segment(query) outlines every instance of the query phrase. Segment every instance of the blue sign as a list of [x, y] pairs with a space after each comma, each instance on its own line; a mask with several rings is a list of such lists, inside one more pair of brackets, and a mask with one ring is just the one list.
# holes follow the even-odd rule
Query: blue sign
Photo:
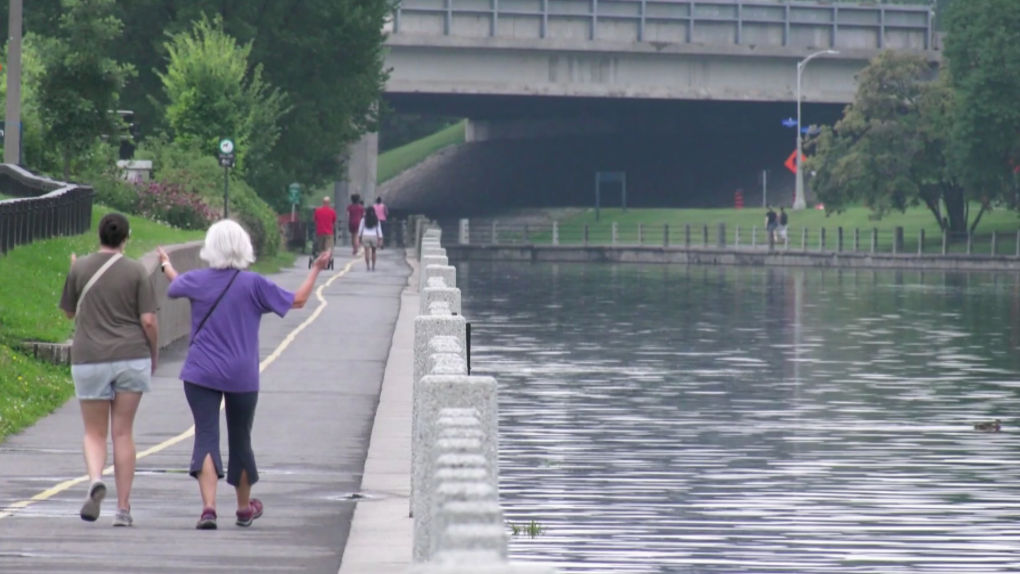
[[809, 135], [815, 135], [820, 133], [820, 129], [814, 126], [807, 127], [801, 128], [801, 133]]
[[786, 127], [791, 128], [797, 126], [797, 120], [793, 118], [787, 118], [782, 121], [782, 125]]

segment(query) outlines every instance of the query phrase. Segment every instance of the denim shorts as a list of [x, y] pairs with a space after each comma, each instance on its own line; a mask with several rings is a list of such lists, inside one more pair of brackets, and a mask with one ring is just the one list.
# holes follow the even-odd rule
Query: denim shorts
[[145, 393], [150, 390], [151, 373], [152, 363], [150, 358], [110, 362], [72, 365], [71, 372], [75, 387], [76, 395], [79, 400], [113, 400], [115, 394], [123, 392]]

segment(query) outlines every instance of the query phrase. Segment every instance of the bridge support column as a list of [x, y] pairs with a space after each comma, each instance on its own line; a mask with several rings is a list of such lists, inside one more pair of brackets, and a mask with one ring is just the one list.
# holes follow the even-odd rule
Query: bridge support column
[[346, 177], [341, 181], [335, 183], [334, 190], [334, 204], [339, 211], [350, 204], [350, 195], [359, 194], [366, 206], [375, 202], [376, 196], [376, 183], [378, 156], [378, 133], [365, 134], [361, 139], [350, 146], [343, 158], [346, 163]]

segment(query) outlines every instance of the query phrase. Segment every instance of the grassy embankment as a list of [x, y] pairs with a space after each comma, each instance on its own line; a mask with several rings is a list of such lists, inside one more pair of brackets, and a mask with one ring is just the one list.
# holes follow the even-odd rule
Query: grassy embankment
[[[92, 228], [83, 235], [50, 239], [19, 247], [0, 258], [0, 440], [28, 426], [49, 413], [73, 396], [73, 389], [67, 368], [43, 364], [20, 353], [11, 346], [25, 340], [56, 342], [66, 341], [71, 335], [73, 323], [65, 318], [57, 306], [72, 252], [81, 255], [96, 251], [97, 245], [96, 232], [99, 220], [108, 210], [98, 206], [93, 212]], [[203, 239], [204, 231], [183, 231], [140, 218], [128, 216], [133, 231], [126, 248], [126, 255], [137, 258], [161, 245], [176, 244]], [[252, 269], [266, 274], [294, 264], [294, 254], [283, 252], [277, 256], [257, 263]]]
[[423, 161], [432, 154], [444, 148], [464, 143], [465, 137], [466, 121], [461, 121], [429, 136], [383, 153], [379, 155], [377, 167], [377, 182], [381, 184]]
[[[757, 240], [760, 245], [766, 240], [764, 229], [764, 210], [760, 208], [729, 209], [628, 209], [626, 213], [618, 209], [601, 209], [601, 220], [596, 223], [594, 209], [589, 209], [583, 214], [559, 223], [560, 243], [581, 243], [584, 224], [589, 224], [589, 242], [599, 244], [610, 243], [612, 223], [618, 224], [618, 242], [636, 244], [638, 224], [643, 224], [643, 238], [645, 244], [662, 244], [663, 226], [669, 224], [670, 244], [679, 246], [685, 242], [685, 226], [691, 225], [691, 243], [699, 246], [703, 241], [703, 226], [709, 225], [709, 244], [716, 244], [719, 222], [726, 225], [727, 245], [734, 245], [737, 225], [740, 229], [740, 245], [750, 246], [752, 228], [757, 227]], [[791, 248], [800, 248], [803, 228], [808, 228], [808, 249], [818, 249], [820, 229], [826, 228], [826, 249], [835, 249], [838, 228], [843, 227], [845, 250], [852, 250], [854, 229], [860, 229], [860, 245], [862, 250], [870, 250], [871, 229], [879, 229], [877, 251], [891, 251], [895, 227], [904, 227], [904, 252], [917, 252], [919, 230], [925, 230], [925, 252], [935, 253], [941, 251], [941, 232], [932, 214], [925, 208], [908, 209], [906, 213], [893, 213], [877, 221], [870, 220], [870, 211], [863, 207], [852, 207], [842, 214], [827, 216], [821, 210], [788, 211], [790, 218], [789, 240]], [[994, 230], [998, 233], [997, 254], [1014, 254], [1016, 250], [1016, 236], [1020, 220], [1015, 212], [1002, 209], [985, 213], [975, 233], [973, 253], [990, 254], [990, 235]], [[532, 234], [532, 242], [551, 242], [551, 234], [547, 228]], [[959, 240], [950, 245], [950, 252], [966, 252], [966, 240]], [[978, 212], [979, 206], [971, 206], [972, 217]]]

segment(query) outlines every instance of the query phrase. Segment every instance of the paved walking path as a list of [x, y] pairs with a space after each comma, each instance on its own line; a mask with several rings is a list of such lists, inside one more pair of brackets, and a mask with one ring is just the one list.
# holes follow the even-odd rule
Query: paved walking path
[[[193, 425], [178, 376], [184, 355], [184, 344], [164, 352], [151, 393], [143, 400], [136, 426], [138, 452], [157, 449], [139, 460], [132, 501], [135, 527], [128, 529], [110, 527], [116, 503], [113, 476], [105, 479], [111, 490], [99, 521], [88, 525], [77, 516], [86, 488], [84, 483], [65, 485], [85, 473], [80, 448], [82, 428], [77, 403], [72, 401], [30, 429], [0, 445], [0, 572], [11, 574], [57, 572], [144, 572], [148, 573], [263, 572], [337, 573], [355, 509], [397, 499], [407, 513], [406, 483], [377, 481], [371, 485], [379, 499], [353, 503], [347, 495], [360, 491], [369, 439], [387, 434], [383, 425], [372, 429], [384, 374], [410, 371], [410, 363], [386, 368], [402, 294], [410, 272], [402, 250], [382, 250], [376, 272], [368, 273], [362, 260], [322, 290], [325, 306], [314, 297], [304, 310], [293, 311], [284, 319], [266, 315], [261, 330], [262, 385], [253, 438], [261, 479], [252, 492], [266, 503], [265, 515], [248, 530], [235, 527], [232, 518], [236, 506], [232, 488], [221, 481], [219, 494], [220, 530], [199, 532], [193, 528], [202, 507], [196, 482], [185, 474], [193, 440], [183, 433]], [[295, 289], [306, 273], [307, 260], [301, 259], [295, 267], [274, 277], [281, 285]], [[326, 271], [318, 281], [322, 286], [351, 260], [346, 248], [337, 247], [336, 271]], [[409, 427], [409, 414], [391, 413], [397, 425]], [[23, 508], [17, 508], [34, 497], [41, 500]], [[369, 551], [387, 552], [383, 546]]]

